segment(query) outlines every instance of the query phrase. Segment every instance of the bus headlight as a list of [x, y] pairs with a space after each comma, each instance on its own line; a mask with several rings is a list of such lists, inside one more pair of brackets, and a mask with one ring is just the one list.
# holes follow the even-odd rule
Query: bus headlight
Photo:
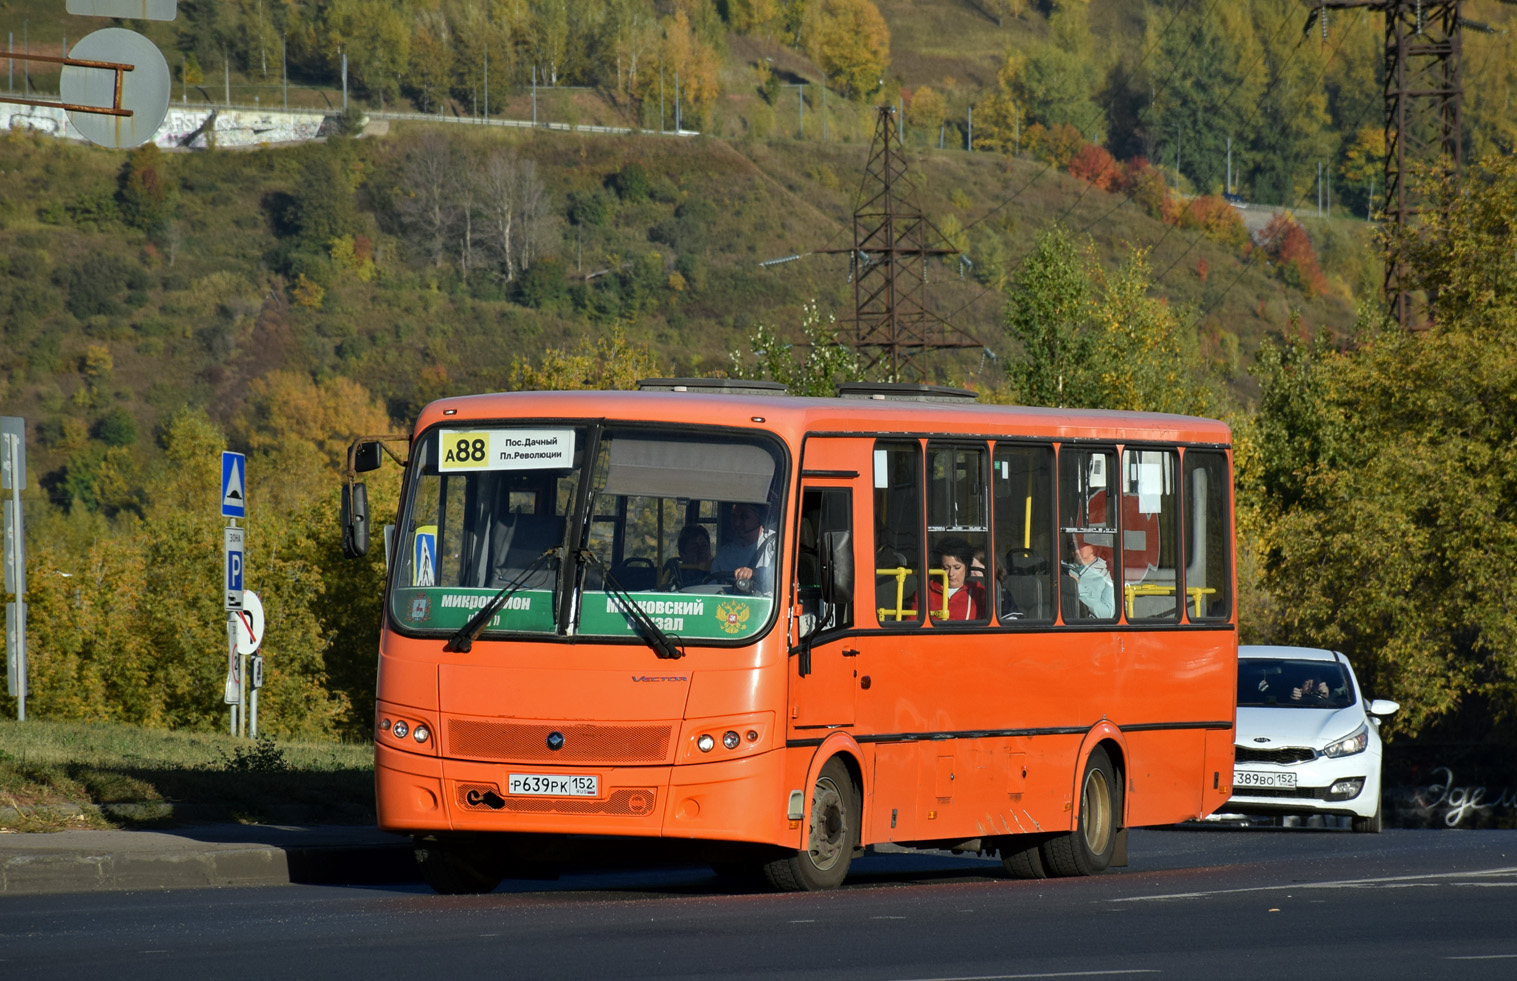
[[396, 738], [404, 738], [410, 730], [408, 723], [403, 720], [396, 720], [392, 728], [392, 732]]
[[740, 744], [740, 735], [735, 731], [729, 730], [724, 733], [722, 739], [724, 747], [728, 750], [735, 750]]
[[714, 738], [709, 734], [702, 734], [697, 740], [697, 746], [701, 752], [709, 752], [714, 748], [715, 742]]
[[429, 737], [430, 733], [428, 727], [424, 724], [417, 724], [413, 731], [413, 737], [417, 743], [425, 743]]

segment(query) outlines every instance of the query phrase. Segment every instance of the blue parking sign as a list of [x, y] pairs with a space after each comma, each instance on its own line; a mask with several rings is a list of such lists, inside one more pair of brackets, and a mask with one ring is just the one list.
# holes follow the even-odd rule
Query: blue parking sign
[[229, 611], [238, 611], [244, 608], [244, 573], [245, 567], [244, 528], [224, 528], [225, 609]]

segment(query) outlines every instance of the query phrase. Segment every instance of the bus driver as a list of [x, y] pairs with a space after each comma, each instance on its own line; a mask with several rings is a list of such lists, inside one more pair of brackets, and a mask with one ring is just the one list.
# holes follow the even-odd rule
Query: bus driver
[[735, 586], [739, 591], [768, 594], [772, 591], [775, 545], [775, 533], [764, 526], [768, 511], [764, 505], [746, 502], [733, 502], [729, 512], [729, 526], [733, 537], [717, 551], [711, 565], [711, 574], [716, 575], [731, 575]]

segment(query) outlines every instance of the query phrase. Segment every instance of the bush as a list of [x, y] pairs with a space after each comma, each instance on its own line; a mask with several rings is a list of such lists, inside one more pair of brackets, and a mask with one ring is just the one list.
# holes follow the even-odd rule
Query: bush
[[564, 266], [562, 260], [556, 257], [549, 257], [536, 261], [517, 281], [517, 298], [523, 305], [540, 310], [554, 310], [560, 307], [568, 295]]
[[130, 446], [137, 440], [138, 432], [135, 422], [130, 414], [118, 407], [110, 411], [95, 424], [93, 432], [94, 437], [104, 442], [107, 446], [116, 447]]
[[597, 227], [607, 225], [612, 215], [612, 207], [606, 195], [598, 189], [584, 191], [571, 191], [568, 196], [567, 215], [569, 221], [574, 225]]
[[84, 320], [96, 315], [115, 316], [121, 312], [120, 296], [128, 289], [144, 290], [151, 284], [146, 273], [139, 265], [119, 255], [90, 255], [77, 265], [57, 271], [53, 281], [68, 292], [66, 307], [77, 319]]
[[633, 160], [627, 163], [615, 174], [608, 179], [608, 184], [621, 200], [630, 203], [639, 203], [647, 200], [650, 194], [650, 180], [644, 167]]

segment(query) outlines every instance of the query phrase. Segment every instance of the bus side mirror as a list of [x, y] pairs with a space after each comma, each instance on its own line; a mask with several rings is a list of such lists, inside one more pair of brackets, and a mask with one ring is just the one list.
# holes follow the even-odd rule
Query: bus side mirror
[[[366, 555], [369, 545], [368, 516], [366, 486], [361, 482], [350, 482], [342, 486], [341, 507], [342, 547], [345, 555], [350, 558], [357, 558]], [[368, 444], [375, 447], [377, 453], [378, 444]]]
[[382, 451], [381, 444], [376, 441], [359, 443], [353, 450], [353, 468], [355, 472], [362, 473], [368, 472], [378, 469], [382, 462]]

